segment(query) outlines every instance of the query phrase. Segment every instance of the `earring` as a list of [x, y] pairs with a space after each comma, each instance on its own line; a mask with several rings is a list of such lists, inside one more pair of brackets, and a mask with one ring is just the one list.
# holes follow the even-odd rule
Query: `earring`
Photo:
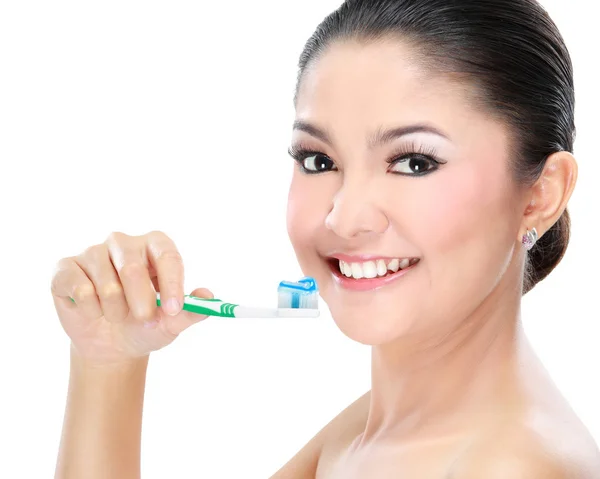
[[537, 241], [538, 239], [538, 234], [536, 228], [534, 227], [530, 232], [528, 229], [525, 235], [523, 235], [522, 242], [527, 250], [531, 250]]

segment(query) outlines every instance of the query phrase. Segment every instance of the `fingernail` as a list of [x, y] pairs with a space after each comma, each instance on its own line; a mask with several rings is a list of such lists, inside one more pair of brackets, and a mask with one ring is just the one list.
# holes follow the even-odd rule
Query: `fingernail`
[[179, 302], [176, 298], [171, 298], [166, 302], [165, 307], [165, 311], [166, 311], [168, 315], [173, 316], [177, 315], [180, 311], [181, 307]]

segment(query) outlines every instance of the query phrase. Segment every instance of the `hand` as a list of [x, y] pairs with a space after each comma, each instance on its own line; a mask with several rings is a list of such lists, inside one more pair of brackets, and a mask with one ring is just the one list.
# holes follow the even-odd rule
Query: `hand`
[[[125, 361], [142, 357], [169, 344], [185, 329], [207, 317], [182, 310], [184, 291], [184, 270], [181, 256], [174, 243], [165, 233], [156, 231], [140, 236], [131, 236], [121, 233], [112, 233], [104, 243], [92, 246], [77, 256], [64, 258], [59, 261], [51, 283], [51, 289], [56, 309], [63, 328], [70, 338], [75, 352], [90, 361], [105, 364]], [[190, 294], [198, 297], [213, 298], [212, 292], [199, 287]], [[161, 292], [161, 308], [156, 305], [156, 292]]]

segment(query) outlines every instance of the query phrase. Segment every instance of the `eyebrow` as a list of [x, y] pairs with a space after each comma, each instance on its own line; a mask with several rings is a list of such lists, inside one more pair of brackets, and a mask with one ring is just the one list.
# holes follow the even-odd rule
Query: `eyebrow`
[[[431, 125], [421, 123], [388, 129], [378, 129], [376, 133], [369, 138], [368, 142], [369, 148], [373, 148], [381, 146], [405, 135], [422, 132], [434, 134], [443, 138], [450, 140], [449, 136]], [[331, 136], [326, 130], [322, 129], [311, 123], [301, 120], [296, 120], [293, 125], [293, 130], [303, 131], [308, 134], [324, 142], [330, 146], [332, 146]]]

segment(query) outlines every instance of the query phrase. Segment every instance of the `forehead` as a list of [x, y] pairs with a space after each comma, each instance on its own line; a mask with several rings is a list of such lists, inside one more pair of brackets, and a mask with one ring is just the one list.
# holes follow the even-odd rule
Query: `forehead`
[[335, 42], [315, 61], [305, 71], [299, 88], [296, 112], [298, 117], [314, 119], [323, 122], [334, 122], [339, 126], [344, 118], [355, 122], [359, 119], [369, 123], [375, 120], [378, 124], [395, 123], [403, 121], [435, 121], [442, 124], [467, 125], [481, 120], [483, 115], [476, 108], [469, 92], [474, 91], [474, 87], [464, 81], [451, 80], [449, 76], [429, 71], [423, 68], [416, 51], [407, 44], [397, 40], [372, 43], [360, 43], [356, 41]]

